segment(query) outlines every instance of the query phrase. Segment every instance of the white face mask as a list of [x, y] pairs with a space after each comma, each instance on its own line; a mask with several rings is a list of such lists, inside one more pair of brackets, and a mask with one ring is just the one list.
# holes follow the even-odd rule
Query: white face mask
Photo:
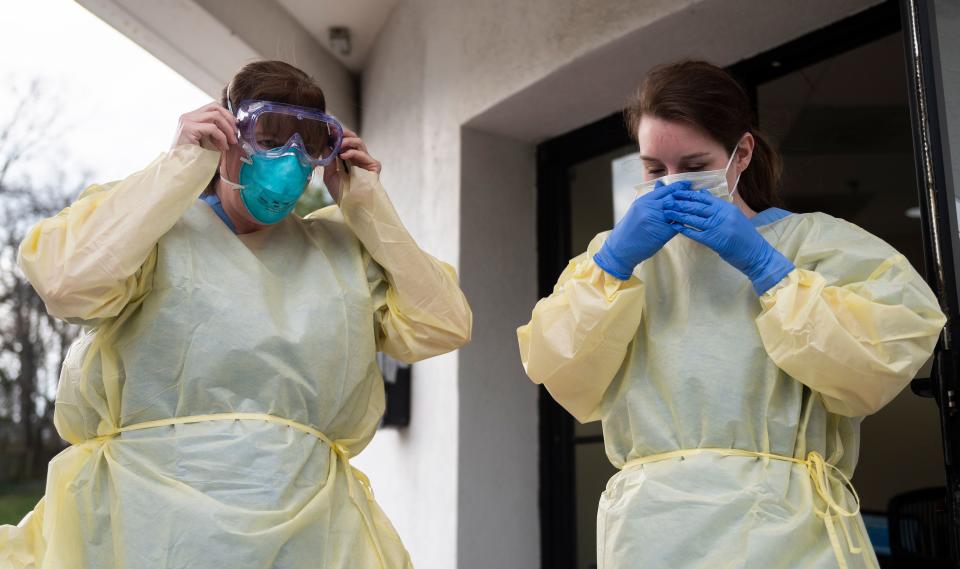
[[646, 194], [653, 190], [656, 183], [662, 181], [664, 185], [669, 185], [675, 182], [682, 181], [691, 182], [691, 189], [697, 191], [704, 190], [716, 197], [729, 202], [733, 201], [740, 175], [738, 173], [733, 189], [728, 189], [727, 172], [733, 161], [739, 147], [739, 141], [724, 169], [698, 172], [687, 172], [668, 175], [652, 180], [647, 181], [635, 187], [638, 197]]

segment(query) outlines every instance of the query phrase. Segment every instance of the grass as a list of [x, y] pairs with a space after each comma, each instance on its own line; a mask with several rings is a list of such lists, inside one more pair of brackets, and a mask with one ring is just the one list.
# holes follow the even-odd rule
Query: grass
[[9, 524], [17, 524], [29, 512], [34, 508], [44, 492], [44, 486], [43, 481], [20, 483], [22, 484], [0, 486], [0, 525]]

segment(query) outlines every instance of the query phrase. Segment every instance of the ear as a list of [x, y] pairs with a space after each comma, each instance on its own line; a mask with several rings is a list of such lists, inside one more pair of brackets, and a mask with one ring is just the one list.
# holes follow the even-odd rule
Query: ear
[[239, 144], [231, 144], [227, 152], [221, 154], [218, 170], [219, 174], [234, 182], [238, 182], [239, 168], [239, 164], [242, 151]]
[[228, 153], [221, 153], [219, 163], [218, 169], [218, 173], [222, 176], [224, 172], [228, 170]]
[[739, 142], [736, 150], [737, 156], [734, 161], [736, 165], [737, 170], [740, 174], [747, 169], [751, 161], [753, 152], [756, 144], [756, 140], [751, 133], [746, 132]]

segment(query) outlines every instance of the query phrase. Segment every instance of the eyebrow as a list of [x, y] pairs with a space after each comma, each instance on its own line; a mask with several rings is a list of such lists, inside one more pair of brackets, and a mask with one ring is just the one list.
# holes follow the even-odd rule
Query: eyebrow
[[[688, 160], [692, 159], [701, 158], [709, 155], [709, 152], [702, 152], [686, 155], [681, 157], [681, 160]], [[650, 161], [654, 161], [659, 162], [661, 161], [657, 158], [641, 155], [640, 158], [641, 160]]]

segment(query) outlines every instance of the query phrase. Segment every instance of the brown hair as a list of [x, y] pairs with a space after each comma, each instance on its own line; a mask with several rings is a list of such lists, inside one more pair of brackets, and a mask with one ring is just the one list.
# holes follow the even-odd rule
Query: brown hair
[[737, 187], [742, 198], [755, 212], [781, 205], [779, 191], [782, 169], [782, 159], [757, 126], [748, 96], [742, 86], [725, 70], [705, 61], [687, 60], [680, 62], [656, 66], [648, 72], [639, 90], [625, 110], [626, 122], [632, 136], [636, 138], [640, 121], [644, 115], [652, 115], [663, 120], [683, 122], [703, 131], [731, 152], [744, 134], [748, 132], [752, 134], [756, 142], [751, 161], [747, 169], [743, 171]]
[[[220, 104], [235, 111], [240, 102], [246, 100], [262, 100], [308, 107], [326, 111], [324, 94], [322, 90], [311, 77], [301, 70], [283, 61], [267, 60], [249, 63], [238, 71], [228, 85], [223, 88], [220, 99]], [[219, 175], [219, 169], [208, 184], [202, 195], [213, 194]]]

